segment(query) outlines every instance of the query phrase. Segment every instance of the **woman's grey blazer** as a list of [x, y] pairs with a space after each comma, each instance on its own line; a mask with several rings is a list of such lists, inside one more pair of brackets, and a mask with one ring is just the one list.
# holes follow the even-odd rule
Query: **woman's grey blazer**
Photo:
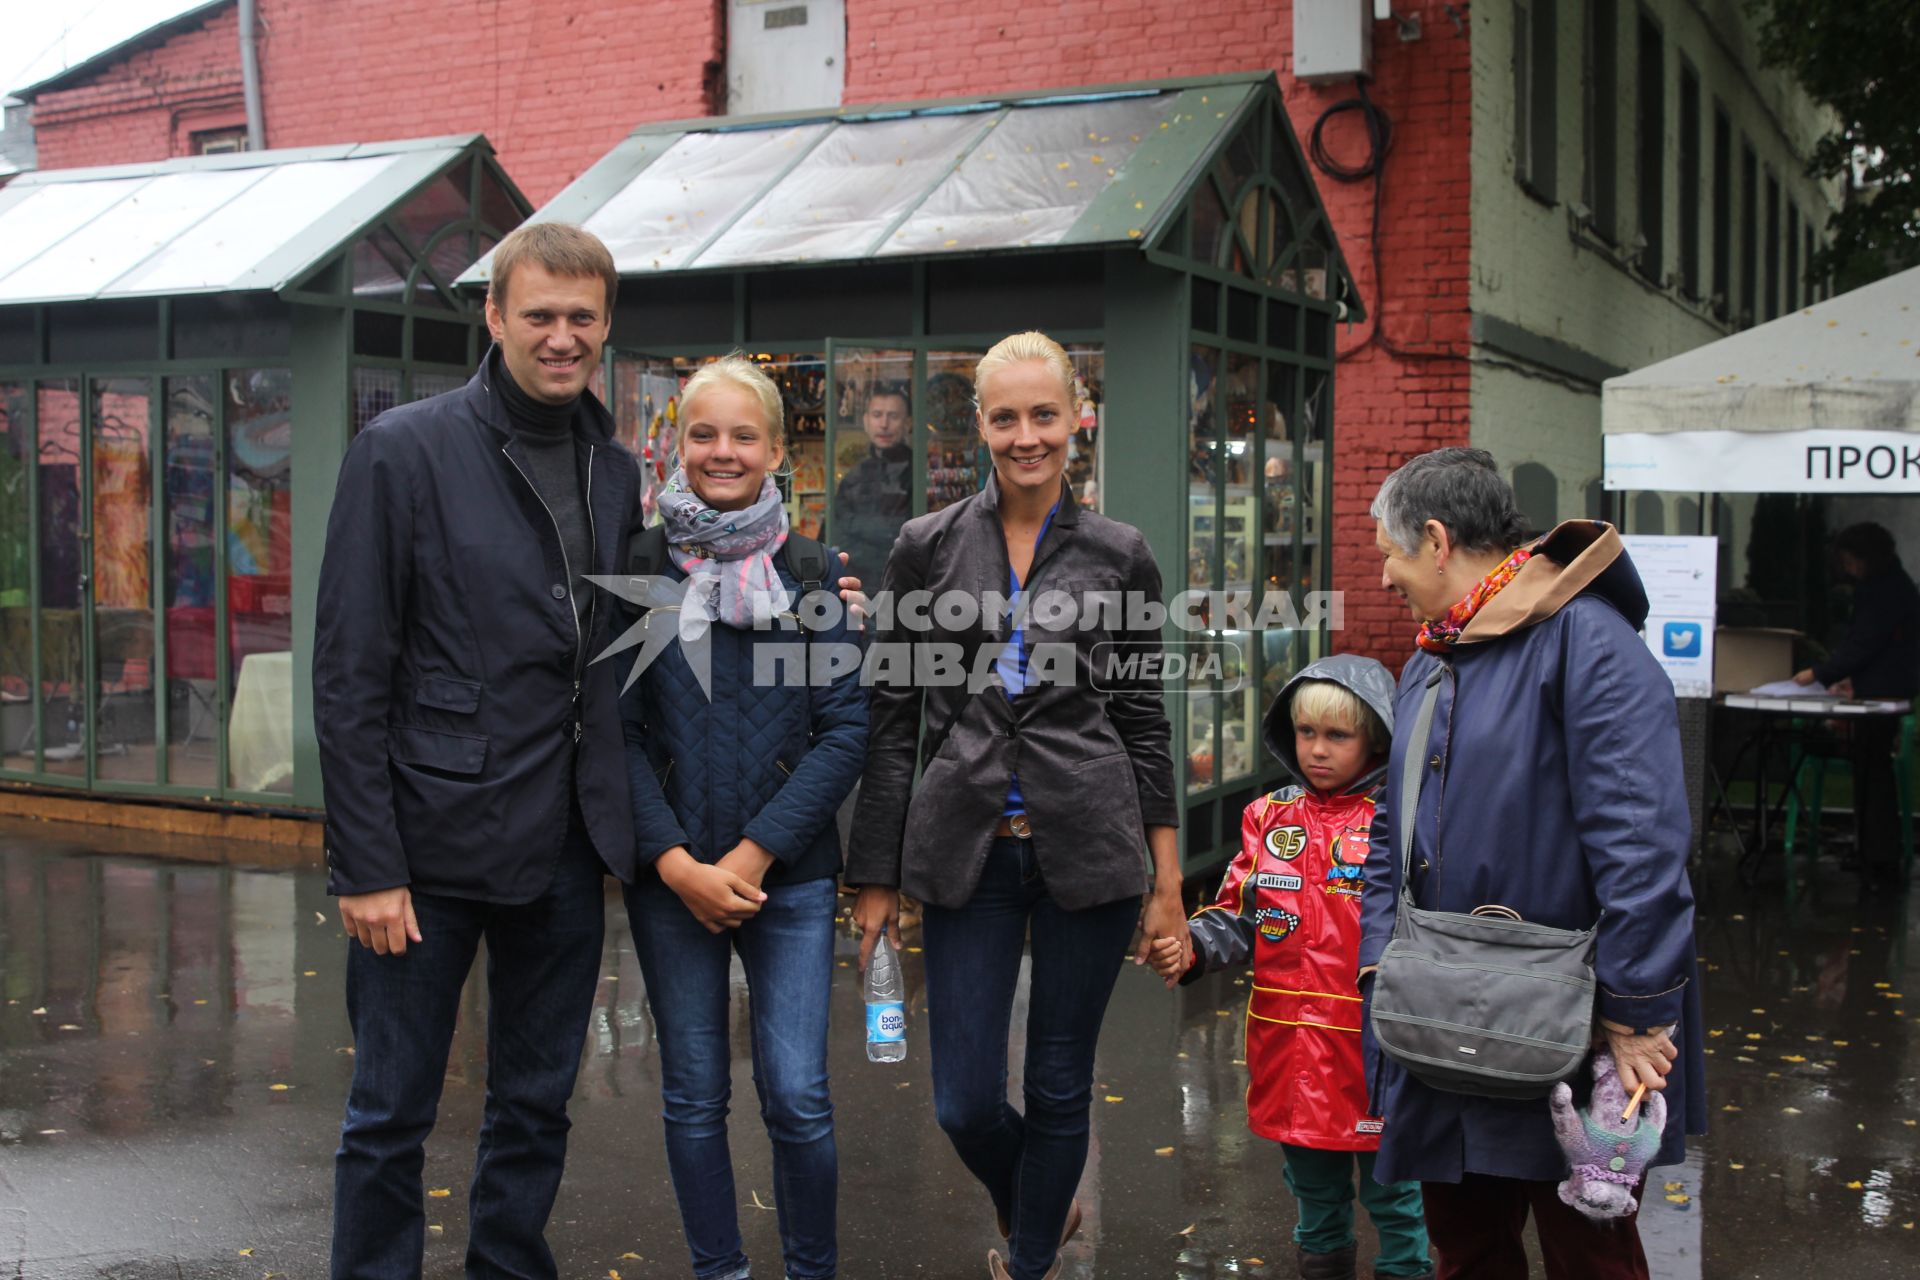
[[[1003, 811], [1010, 779], [1017, 771], [1039, 868], [1052, 898], [1065, 909], [1080, 909], [1144, 893], [1152, 879], [1144, 827], [1179, 823], [1160, 678], [1161, 628], [1139, 613], [1161, 603], [1161, 577], [1153, 554], [1138, 529], [1077, 506], [1068, 487], [1035, 556], [1024, 591], [1030, 670], [1028, 688], [1010, 701], [996, 677], [979, 680], [1012, 631], [1006, 610], [981, 609], [973, 626], [952, 626], [957, 616], [934, 606], [950, 591], [979, 602], [1009, 595], [1007, 550], [998, 511], [998, 484], [990, 478], [987, 490], [903, 526], [881, 585], [896, 607], [879, 611], [873, 639], [869, 745], [845, 872], [848, 885], [891, 885], [933, 906], [962, 906], [974, 891]], [[943, 656], [960, 681], [929, 677]]]

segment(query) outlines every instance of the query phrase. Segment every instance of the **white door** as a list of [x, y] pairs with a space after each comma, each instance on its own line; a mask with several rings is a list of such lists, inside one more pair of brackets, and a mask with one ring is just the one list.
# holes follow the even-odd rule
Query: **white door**
[[845, 50], [845, 0], [730, 0], [727, 42], [727, 114], [744, 115], [840, 106], [843, 95]]

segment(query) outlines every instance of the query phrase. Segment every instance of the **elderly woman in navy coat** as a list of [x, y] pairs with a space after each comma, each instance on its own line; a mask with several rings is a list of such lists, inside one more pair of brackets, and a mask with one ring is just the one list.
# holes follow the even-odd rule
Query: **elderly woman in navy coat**
[[[1690, 827], [1672, 687], [1637, 632], [1649, 609], [1644, 589], [1613, 528], [1596, 522], [1570, 521], [1526, 546], [1510, 489], [1485, 451], [1450, 447], [1417, 457], [1388, 477], [1373, 505], [1385, 587], [1403, 597], [1421, 628], [1396, 696], [1396, 722], [1407, 724], [1435, 666], [1445, 669], [1427, 754], [1433, 765], [1413, 814], [1401, 814], [1391, 790], [1377, 810], [1363, 906], [1362, 973], [1376, 963], [1391, 934], [1399, 879], [1396, 830], [1411, 820], [1413, 895], [1419, 907], [1458, 912], [1500, 903], [1530, 921], [1565, 928], [1597, 927], [1597, 1037], [1610, 1046], [1628, 1090], [1641, 1082], [1666, 1094], [1669, 1117], [1655, 1165], [1680, 1162], [1686, 1134], [1704, 1132], [1703, 1066], [1692, 894], [1686, 871]], [[1646, 1277], [1646, 1263], [1633, 1220], [1597, 1226], [1558, 1200], [1556, 1185], [1567, 1171], [1545, 1100], [1511, 1101], [1436, 1091], [1383, 1060], [1375, 1066], [1376, 1113], [1388, 1118], [1376, 1177], [1421, 1181], [1440, 1275], [1491, 1280], [1529, 1275], [1521, 1231], [1532, 1212], [1550, 1277]], [[1405, 753], [1422, 747], [1397, 738], [1389, 776], [1398, 778]], [[1584, 1107], [1588, 1072], [1570, 1081]]]

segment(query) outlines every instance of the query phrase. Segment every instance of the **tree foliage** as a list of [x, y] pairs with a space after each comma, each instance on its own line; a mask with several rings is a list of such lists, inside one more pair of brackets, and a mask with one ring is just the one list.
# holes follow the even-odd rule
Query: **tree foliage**
[[1920, 264], [1920, 4], [1914, 0], [1749, 0], [1758, 23], [1763, 62], [1792, 74], [1812, 99], [1833, 110], [1838, 123], [1818, 144], [1808, 169], [1817, 178], [1847, 177], [1853, 188], [1828, 227], [1828, 244], [1809, 265], [1811, 275], [1832, 275], [1842, 289], [1867, 282], [1895, 270]]

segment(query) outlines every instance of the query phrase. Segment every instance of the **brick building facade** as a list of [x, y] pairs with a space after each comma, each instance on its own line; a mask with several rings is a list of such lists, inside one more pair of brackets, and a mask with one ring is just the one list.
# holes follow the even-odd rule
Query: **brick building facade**
[[[1398, 663], [1408, 649], [1405, 609], [1380, 591], [1367, 502], [1382, 476], [1407, 456], [1442, 444], [1488, 443], [1508, 468], [1545, 467], [1569, 496], [1598, 471], [1597, 368], [1645, 362], [1713, 336], [1692, 305], [1681, 324], [1673, 288], [1606, 285], [1596, 297], [1620, 320], [1605, 331], [1660, 335], [1647, 350], [1598, 352], [1599, 361], [1563, 360], [1570, 324], [1604, 244], [1564, 246], [1529, 228], [1564, 216], [1552, 198], [1494, 216], [1487, 194], [1515, 187], [1513, 12], [1407, 0], [1397, 22], [1372, 22], [1372, 100], [1392, 123], [1391, 146], [1373, 174], [1344, 184], [1316, 172], [1368, 317], [1340, 331], [1332, 562], [1335, 586], [1347, 592], [1346, 634], [1335, 643]], [[258, 39], [266, 144], [272, 148], [477, 131], [491, 138], [507, 170], [539, 205], [642, 122], [706, 116], [724, 109], [729, 13], [759, 13], [731, 0], [637, 0], [564, 14], [487, 0], [259, 0]], [[996, 0], [955, 7], [924, 0], [844, 0], [844, 30], [844, 105], [1251, 70], [1276, 70], [1303, 141], [1332, 106], [1354, 98], [1354, 82], [1304, 86], [1292, 76], [1292, 5], [1256, 0], [1177, 6], [1146, 0], [1067, 0], [1051, 6]], [[207, 134], [243, 124], [235, 3], [210, 4], [37, 87], [32, 96], [43, 168], [190, 154]], [[1718, 42], [1735, 116], [1771, 114], [1773, 149], [1787, 156], [1810, 145], [1812, 111], [1788, 90], [1760, 80], [1741, 13], [1721, 14], [1740, 38]], [[1582, 89], [1583, 23], [1604, 10], [1632, 53], [1632, 34], [1613, 0], [1528, 0], [1533, 23], [1559, 45], [1560, 131], [1576, 134], [1594, 98]], [[1349, 169], [1369, 158], [1364, 113], [1345, 109], [1325, 121], [1324, 149]], [[1664, 0], [1675, 41], [1710, 27], [1725, 0]], [[1494, 300], [1489, 274], [1508, 264], [1516, 228], [1543, 245]], [[1630, 58], [1618, 118], [1634, 121]], [[1486, 340], [1477, 311], [1511, 311]], [[1476, 398], [1500, 407], [1483, 425]], [[1511, 340], [1516, 325], [1548, 345]], [[1559, 400], [1524, 395], [1551, 383]], [[1579, 515], [1574, 499], [1553, 506]]]

